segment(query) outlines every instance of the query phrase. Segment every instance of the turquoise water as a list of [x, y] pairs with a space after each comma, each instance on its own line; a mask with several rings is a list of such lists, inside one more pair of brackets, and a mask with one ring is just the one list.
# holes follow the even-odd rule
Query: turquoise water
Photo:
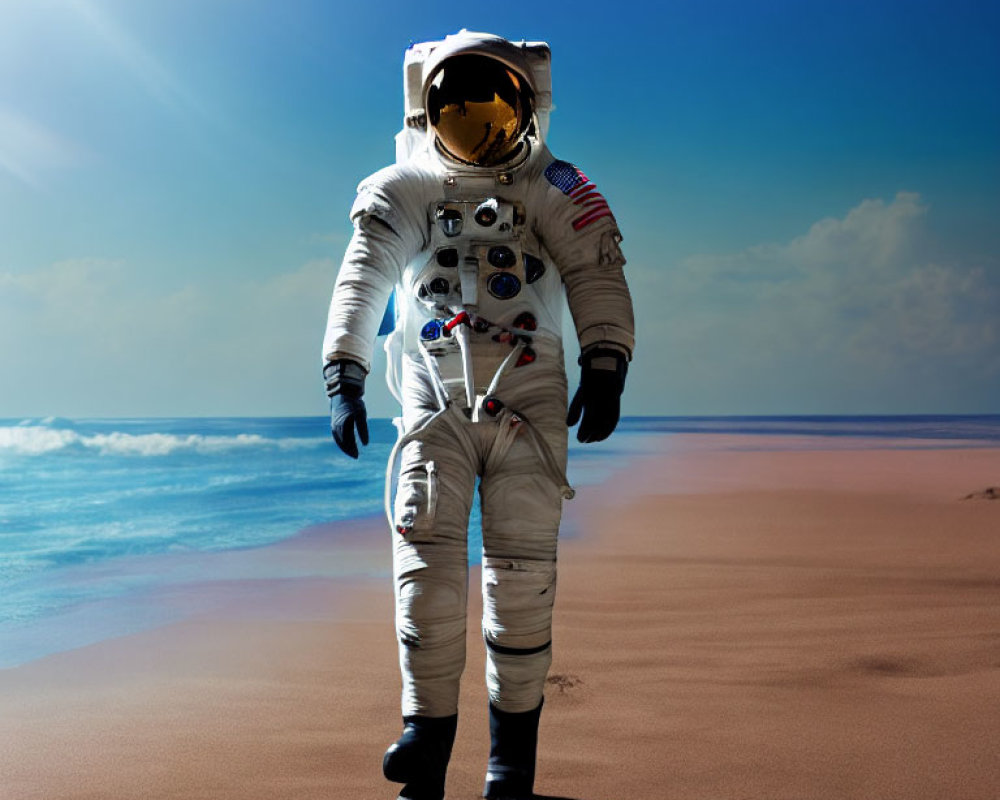
[[[326, 418], [216, 418], [202, 419], [0, 420], [0, 655], [0, 668], [174, 619], [179, 612], [157, 601], [152, 590], [209, 579], [202, 554], [236, 552], [285, 540], [311, 524], [381, 515], [384, 467], [396, 433], [389, 420], [371, 420], [371, 443], [357, 462], [344, 457], [331, 442]], [[571, 446], [569, 476], [576, 487], [600, 482], [666, 436], [678, 433], [741, 433], [930, 439], [959, 446], [1000, 441], [1000, 416], [970, 417], [895, 417], [633, 418], [624, 420], [614, 438], [599, 445]], [[478, 552], [478, 515], [470, 523], [470, 555]], [[357, 574], [359, 568], [343, 563], [342, 574]]]

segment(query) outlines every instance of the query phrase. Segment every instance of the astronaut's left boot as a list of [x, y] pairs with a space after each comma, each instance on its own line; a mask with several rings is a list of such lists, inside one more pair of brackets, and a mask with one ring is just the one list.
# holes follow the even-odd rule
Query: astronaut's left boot
[[491, 744], [489, 761], [483, 796], [489, 800], [532, 800], [536, 758], [538, 728], [542, 703], [535, 709], [525, 712], [506, 712], [496, 708], [491, 702], [489, 709]]

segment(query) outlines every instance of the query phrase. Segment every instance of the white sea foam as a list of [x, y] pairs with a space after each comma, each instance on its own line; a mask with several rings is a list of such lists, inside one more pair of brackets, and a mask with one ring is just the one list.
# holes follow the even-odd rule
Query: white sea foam
[[48, 416], [40, 419], [32, 418], [23, 419], [17, 424], [21, 427], [42, 426], [52, 428], [60, 428], [71, 429], [75, 426], [72, 420], [64, 418], [52, 416]]
[[159, 456], [182, 452], [191, 452], [209, 454], [256, 448], [293, 449], [323, 445], [326, 440], [295, 438], [274, 439], [246, 433], [229, 436], [193, 434], [183, 435], [159, 433], [133, 434], [118, 432], [94, 434], [82, 434], [73, 430], [36, 425], [19, 425], [11, 427], [0, 427], [0, 454], [5, 452], [21, 455], [41, 455], [69, 449], [95, 450], [102, 455]]

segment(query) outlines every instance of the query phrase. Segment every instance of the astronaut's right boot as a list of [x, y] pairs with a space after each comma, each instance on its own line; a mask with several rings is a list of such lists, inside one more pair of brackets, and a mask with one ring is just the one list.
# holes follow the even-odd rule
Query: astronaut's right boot
[[504, 712], [490, 703], [489, 708], [491, 742], [490, 755], [483, 795], [488, 800], [532, 800], [535, 771], [538, 728], [542, 704], [533, 710], [525, 712]]
[[457, 714], [447, 717], [438, 718], [419, 716], [404, 717], [404, 729], [400, 738], [387, 749], [383, 759], [383, 773], [388, 780], [405, 784], [399, 795], [399, 800], [443, 800], [446, 773], [457, 729]]

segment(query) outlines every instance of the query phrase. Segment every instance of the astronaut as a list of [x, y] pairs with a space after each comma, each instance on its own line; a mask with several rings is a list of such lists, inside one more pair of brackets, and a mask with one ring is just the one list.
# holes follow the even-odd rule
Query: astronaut
[[[567, 427], [577, 424], [580, 442], [601, 441], [613, 432], [634, 342], [633, 309], [625, 280], [618, 227], [606, 200], [579, 168], [553, 157], [543, 141], [551, 105], [549, 46], [464, 31], [441, 40], [410, 46], [404, 61], [406, 125], [397, 138], [397, 162], [362, 181], [350, 215], [355, 227], [335, 285], [322, 352], [333, 435], [340, 449], [353, 458], [369, 439], [363, 395], [374, 341], [391, 295], [396, 309], [386, 344], [390, 387], [401, 405], [400, 432], [387, 473], [387, 512], [391, 527], [404, 730], [382, 761], [386, 778], [403, 784], [402, 800], [441, 800], [457, 722], [459, 683], [466, 657], [467, 524], [478, 476], [483, 528], [482, 582], [491, 746], [483, 797], [525, 800], [532, 797], [538, 725], [551, 655], [551, 622], [556, 579], [556, 548], [562, 501], [574, 494], [566, 479]], [[581, 382], [567, 413], [567, 387], [561, 334], [564, 295], [570, 308], [580, 348]]]

